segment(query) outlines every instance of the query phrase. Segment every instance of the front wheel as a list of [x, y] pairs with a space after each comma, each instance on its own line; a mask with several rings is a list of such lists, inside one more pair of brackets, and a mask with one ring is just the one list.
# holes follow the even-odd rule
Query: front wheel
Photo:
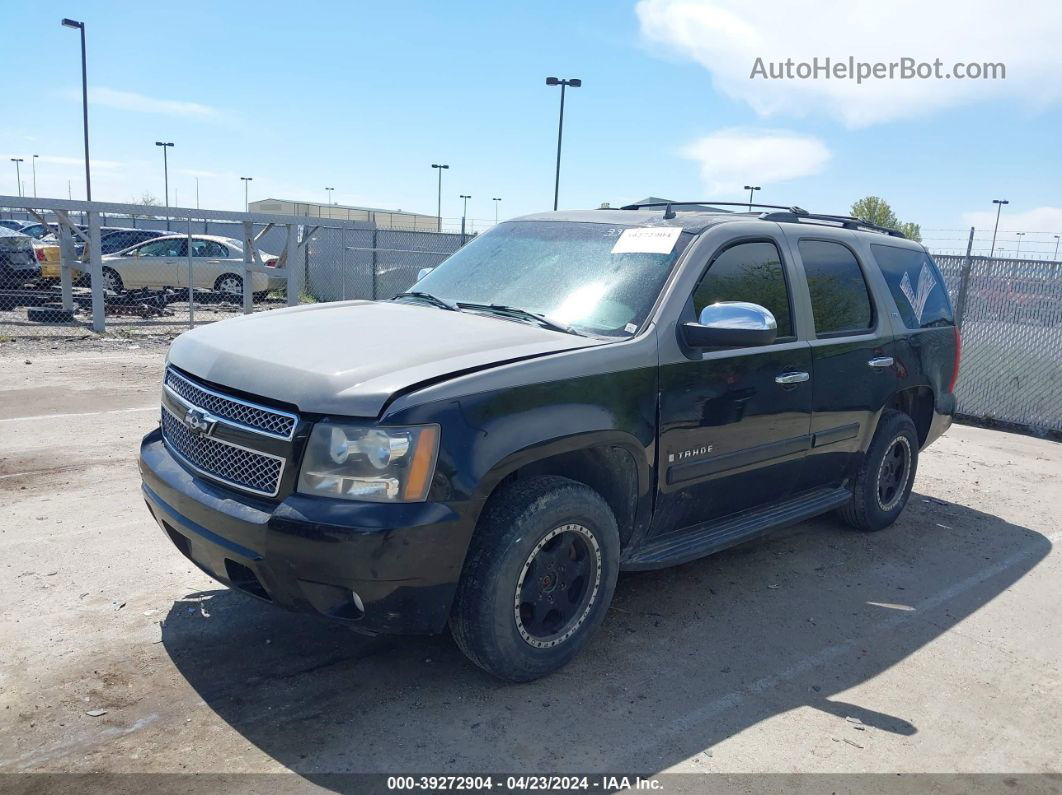
[[883, 414], [873, 439], [856, 477], [850, 502], [838, 510], [841, 516], [852, 528], [869, 532], [881, 530], [895, 522], [906, 505], [912, 488], [917, 468], [919, 441], [914, 423], [908, 415], [894, 410], [888, 410]]
[[217, 278], [214, 287], [215, 291], [223, 294], [228, 297], [242, 297], [243, 291], [243, 280], [241, 276], [234, 274], [225, 274]]
[[494, 675], [512, 681], [530, 681], [558, 670], [577, 654], [606, 615], [618, 578], [619, 536], [615, 518], [602, 497], [587, 486], [565, 478], [548, 476], [513, 484], [491, 499], [470, 546], [449, 624], [455, 641], [470, 660]]

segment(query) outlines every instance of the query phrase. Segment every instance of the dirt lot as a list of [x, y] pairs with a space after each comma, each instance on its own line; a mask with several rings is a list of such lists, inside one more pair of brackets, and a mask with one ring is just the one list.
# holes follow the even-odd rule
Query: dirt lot
[[555, 677], [520, 687], [497, 682], [466, 663], [449, 638], [365, 639], [322, 621], [283, 612], [222, 589], [188, 563], [154, 526], [140, 497], [135, 453], [140, 436], [154, 424], [165, 346], [122, 342], [0, 347], [0, 771], [259, 772], [293, 770], [312, 783], [318, 774], [337, 771], [456, 771], [913, 772], [1042, 772], [1062, 770], [1062, 555], [1054, 547], [1062, 536], [1062, 446], [1054, 442], [959, 426], [924, 454], [911, 504], [898, 525], [878, 535], [858, 536], [827, 517], [788, 529], [765, 540], [672, 570], [622, 576], [611, 615], [584, 655]]

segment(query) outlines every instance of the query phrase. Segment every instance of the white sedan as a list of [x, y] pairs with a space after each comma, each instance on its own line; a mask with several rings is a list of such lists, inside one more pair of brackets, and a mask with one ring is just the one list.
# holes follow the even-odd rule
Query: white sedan
[[[115, 254], [102, 256], [104, 288], [116, 292], [128, 289], [175, 287], [189, 287], [188, 248], [190, 238], [186, 235], [173, 235], [158, 238], [129, 248]], [[243, 244], [238, 240], [221, 236], [198, 235], [191, 237], [192, 288], [213, 290], [236, 297], [243, 294]], [[286, 280], [256, 272], [251, 274], [253, 294], [258, 295], [284, 287]], [[276, 267], [279, 259], [274, 255], [259, 252], [265, 267]]]

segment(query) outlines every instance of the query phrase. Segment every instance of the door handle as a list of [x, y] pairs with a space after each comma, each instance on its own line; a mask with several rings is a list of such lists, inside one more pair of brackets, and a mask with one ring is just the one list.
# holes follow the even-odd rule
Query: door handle
[[877, 368], [884, 368], [891, 367], [894, 363], [893, 357], [889, 356], [871, 358], [867, 363], [870, 367]]
[[808, 381], [810, 377], [809, 373], [805, 372], [787, 372], [779, 375], [775, 377], [775, 382], [779, 384], [794, 384]]

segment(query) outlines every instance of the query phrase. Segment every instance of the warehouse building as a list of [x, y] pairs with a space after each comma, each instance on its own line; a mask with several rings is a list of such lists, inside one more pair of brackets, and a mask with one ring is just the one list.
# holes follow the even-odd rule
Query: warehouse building
[[268, 198], [248, 203], [248, 210], [253, 213], [261, 213], [328, 218], [339, 220], [374, 222], [379, 229], [419, 231], [436, 231], [440, 228], [438, 216], [396, 210], [298, 201], [282, 199]]

